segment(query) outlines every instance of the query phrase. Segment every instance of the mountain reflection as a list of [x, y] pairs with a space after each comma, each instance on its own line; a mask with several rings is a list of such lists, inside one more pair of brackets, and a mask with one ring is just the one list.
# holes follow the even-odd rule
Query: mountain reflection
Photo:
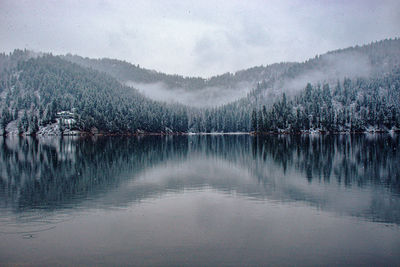
[[30, 209], [48, 210], [73, 207], [120, 207], [155, 197], [161, 197], [168, 193], [179, 193], [188, 190], [200, 190], [211, 188], [223, 193], [260, 201], [268, 200], [290, 202], [299, 201], [307, 205], [341, 214], [360, 217], [370, 220], [400, 224], [400, 172], [399, 137], [390, 135], [278, 136], [253, 137], [245, 135], [232, 136], [149, 136], [145, 137], [51, 138], [0, 138], [0, 208], [20, 212]]

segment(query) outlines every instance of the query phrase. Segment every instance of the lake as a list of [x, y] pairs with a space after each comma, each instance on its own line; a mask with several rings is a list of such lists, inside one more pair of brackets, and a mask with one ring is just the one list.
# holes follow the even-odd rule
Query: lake
[[141, 137], [82, 137], [0, 138], [0, 266], [46, 266], [115, 266], [122, 265], [149, 266], [335, 266], [339, 265], [362, 266], [400, 266], [400, 139], [398, 135], [374, 135], [271, 136], [257, 137], [242, 135], [145, 136]]

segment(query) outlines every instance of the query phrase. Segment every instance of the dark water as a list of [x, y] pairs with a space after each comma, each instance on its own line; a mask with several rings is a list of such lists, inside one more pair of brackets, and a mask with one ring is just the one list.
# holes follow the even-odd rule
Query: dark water
[[400, 136], [381, 135], [367, 136], [270, 136], [256, 138], [244, 135], [239, 136], [191, 136], [124, 138], [0, 138], [0, 265], [54, 266], [133, 265], [188, 266], [221, 265], [336, 266], [341, 265], [400, 266]]

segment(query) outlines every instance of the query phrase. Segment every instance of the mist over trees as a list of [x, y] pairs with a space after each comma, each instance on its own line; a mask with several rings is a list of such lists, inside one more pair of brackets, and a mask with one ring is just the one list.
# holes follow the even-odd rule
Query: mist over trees
[[237, 83], [248, 82], [254, 83], [261, 80], [280, 76], [284, 72], [290, 67], [298, 63], [278, 63], [265, 66], [258, 66], [243, 70], [238, 71], [235, 73], [226, 73], [214, 76], [207, 79], [199, 77], [186, 77], [179, 75], [171, 75], [143, 68], [138, 65], [131, 64], [127, 62], [114, 59], [102, 58], [104, 59], [95, 59], [85, 58], [75, 55], [68, 54], [61, 57], [64, 59], [82, 66], [108, 74], [123, 83], [130, 82], [149, 84], [161, 82], [166, 85], [166, 89], [182, 88], [189, 91], [197, 90], [201, 90], [208, 87], [214, 87], [225, 88], [234, 87]]
[[122, 83], [135, 88], [145, 95], [155, 100], [163, 101], [171, 103], [178, 103], [194, 107], [206, 107], [211, 108], [223, 105], [235, 101], [244, 97], [256, 86], [259, 81], [275, 79], [283, 74], [292, 66], [299, 63], [278, 63], [265, 66], [258, 66], [232, 73], [226, 73], [211, 77], [207, 79], [199, 77], [186, 77], [179, 75], [170, 75], [147, 69], [119, 60], [105, 58], [101, 59], [92, 59], [68, 54], [62, 58], [69, 61], [107, 74], [115, 78]]
[[[307, 131], [340, 132], [353, 132], [399, 130], [400, 123], [400, 40], [396, 38], [373, 43], [368, 45], [338, 50], [319, 56], [302, 63], [282, 63], [251, 68], [233, 74], [229, 73], [205, 79], [163, 74], [121, 61], [109, 59], [90, 59], [77, 56], [55, 56], [51, 54], [40, 54], [25, 50], [17, 50], [9, 54], [0, 53], [0, 134], [45, 134], [44, 129], [52, 127], [62, 134], [65, 130], [84, 132], [99, 132], [107, 134], [215, 132], [290, 132], [295, 133]], [[191, 105], [152, 100], [133, 88], [125, 85], [127, 81], [150, 84], [160, 82], [172, 91], [177, 88], [186, 92], [199, 92], [212, 87], [223, 92], [245, 83], [253, 86], [246, 96], [230, 103], [213, 107], [196, 108]]]

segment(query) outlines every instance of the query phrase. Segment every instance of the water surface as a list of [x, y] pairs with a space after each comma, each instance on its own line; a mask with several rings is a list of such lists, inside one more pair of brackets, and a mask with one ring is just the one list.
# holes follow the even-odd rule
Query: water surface
[[399, 136], [382, 135], [286, 136], [253, 137], [245, 135], [233, 136], [158, 136], [121, 138], [117, 137], [89, 138], [0, 138], [0, 265], [54, 266], [133, 265], [185, 266], [230, 265], [329, 266], [350, 265], [400, 266], [400, 151]]

